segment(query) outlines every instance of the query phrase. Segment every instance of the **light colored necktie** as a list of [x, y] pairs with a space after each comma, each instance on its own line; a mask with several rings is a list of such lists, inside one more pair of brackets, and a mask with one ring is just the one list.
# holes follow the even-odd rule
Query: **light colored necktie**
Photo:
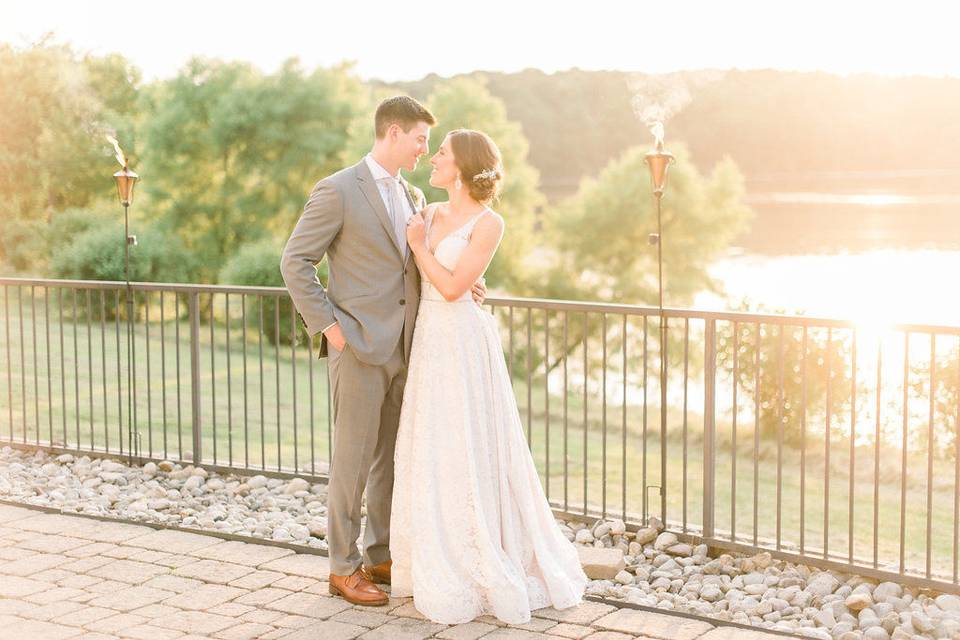
[[401, 185], [399, 181], [392, 177], [383, 179], [387, 187], [388, 199], [388, 211], [393, 221], [396, 238], [404, 259], [407, 254], [406, 229], [406, 218], [402, 203]]

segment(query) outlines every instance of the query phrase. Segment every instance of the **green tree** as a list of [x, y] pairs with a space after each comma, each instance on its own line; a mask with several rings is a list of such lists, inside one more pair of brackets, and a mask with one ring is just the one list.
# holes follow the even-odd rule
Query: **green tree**
[[[45, 41], [23, 50], [0, 44], [0, 153], [0, 223], [5, 227], [0, 242], [0, 262], [18, 271], [42, 272], [47, 260], [42, 249], [43, 228], [59, 209], [85, 206], [112, 193], [112, 161], [104, 135], [109, 128], [102, 101], [84, 66], [69, 47]], [[99, 63], [91, 58], [90, 65]]]
[[[633, 148], [608, 165], [597, 178], [584, 180], [577, 194], [551, 212], [545, 223], [548, 246], [542, 253], [549, 265], [530, 284], [537, 297], [562, 300], [589, 300], [629, 304], [656, 305], [658, 296], [656, 247], [648, 244], [648, 234], [656, 231], [656, 215], [643, 148]], [[698, 291], [718, 289], [707, 269], [748, 222], [752, 212], [743, 202], [743, 179], [732, 160], [721, 161], [708, 177], [700, 174], [683, 145], [674, 145], [677, 161], [670, 171], [669, 183], [662, 210], [665, 306], [688, 306]], [[584, 331], [594, 345], [602, 335], [602, 323], [596, 315], [585, 327], [577, 321], [568, 326], [566, 345], [559, 321], [550, 324], [552, 346], [548, 368], [554, 368], [583, 341]], [[542, 364], [542, 347], [537, 343], [528, 355], [523, 347], [515, 350], [514, 370], [524, 373], [529, 361], [533, 370]], [[674, 329], [668, 349], [672, 372], [683, 355], [682, 334]], [[648, 350], [659, 354], [657, 318], [650, 318]], [[614, 327], [608, 327], [608, 348], [616, 353], [622, 346]], [[635, 330], [627, 347], [632, 359], [643, 351]], [[543, 331], [543, 317], [534, 316], [532, 324], [535, 334]], [[701, 365], [692, 357], [690, 365], [695, 369]], [[599, 361], [590, 370], [599, 371]]]
[[[585, 179], [576, 195], [555, 211], [548, 223], [556, 252], [554, 270], [550, 283], [561, 288], [564, 296], [636, 304], [657, 304], [657, 248], [648, 244], [648, 235], [657, 229], [656, 210], [644, 157], [645, 149], [637, 147], [629, 150], [603, 170], [597, 179]], [[670, 170], [668, 187], [662, 203], [663, 281], [666, 306], [688, 305], [697, 291], [717, 289], [707, 269], [750, 220], [751, 212], [743, 202], [743, 180], [735, 164], [728, 158], [717, 164], [709, 176], [704, 176], [696, 169], [684, 145], [673, 145], [678, 160]]]
[[[501, 150], [506, 177], [501, 201], [492, 205], [505, 218], [506, 228], [502, 244], [486, 275], [488, 286], [507, 291], [512, 294], [522, 294], [528, 292], [530, 284], [528, 277], [532, 267], [526, 260], [532, 250], [536, 211], [544, 204], [544, 199], [538, 188], [539, 174], [527, 161], [529, 146], [520, 125], [508, 119], [503, 102], [491, 94], [482, 80], [463, 77], [437, 85], [425, 103], [438, 118], [438, 124], [431, 132], [431, 147], [435, 150], [450, 130], [464, 128], [480, 130], [491, 136]], [[446, 200], [447, 195], [445, 191], [429, 187], [430, 164], [423, 159], [410, 180], [424, 190], [429, 202]]]
[[287, 61], [277, 73], [265, 76], [249, 64], [192, 59], [176, 78], [156, 86], [150, 98], [156, 109], [145, 126], [146, 151], [142, 175], [154, 211], [204, 262], [197, 279], [213, 279], [223, 264], [242, 244], [292, 228], [314, 181], [342, 166], [343, 154], [364, 90], [347, 65], [305, 73], [295, 59]]

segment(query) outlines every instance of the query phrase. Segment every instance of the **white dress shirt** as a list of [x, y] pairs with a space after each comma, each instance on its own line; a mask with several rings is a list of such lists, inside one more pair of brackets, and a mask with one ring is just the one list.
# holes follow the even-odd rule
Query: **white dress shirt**
[[400, 182], [400, 172], [398, 170], [396, 175], [392, 175], [373, 158], [372, 154], [367, 153], [365, 160], [370, 171], [377, 184], [382, 199], [389, 214], [389, 196], [388, 191], [391, 183], [383, 178], [393, 178], [397, 181], [398, 197], [404, 218], [405, 222], [409, 220], [414, 214], [410, 205], [407, 197]]

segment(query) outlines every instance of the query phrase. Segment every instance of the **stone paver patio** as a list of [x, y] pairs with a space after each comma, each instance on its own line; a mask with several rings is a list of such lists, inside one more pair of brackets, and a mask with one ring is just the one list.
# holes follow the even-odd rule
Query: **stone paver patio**
[[417, 640], [433, 637], [448, 640], [520, 640], [555, 639], [626, 640], [634, 637], [667, 640], [772, 640], [781, 636], [730, 627], [716, 627], [703, 621], [588, 602], [569, 610], [540, 609], [528, 624], [510, 627], [490, 617], [452, 627], [424, 621], [409, 598], [392, 600], [384, 607], [355, 607], [328, 594], [326, 579], [329, 571], [327, 558], [262, 544], [230, 541], [205, 535], [42, 512], [0, 504], [0, 640], [82, 639], [191, 640], [199, 638], [230, 640], [274, 639], [301, 640]]

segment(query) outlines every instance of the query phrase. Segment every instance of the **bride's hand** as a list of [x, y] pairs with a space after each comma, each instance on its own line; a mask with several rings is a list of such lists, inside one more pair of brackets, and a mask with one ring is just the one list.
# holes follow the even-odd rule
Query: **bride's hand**
[[425, 247], [425, 237], [426, 237], [424, 220], [422, 214], [419, 213], [414, 215], [408, 220], [406, 233], [407, 235], [407, 241], [413, 251], [415, 251]]

